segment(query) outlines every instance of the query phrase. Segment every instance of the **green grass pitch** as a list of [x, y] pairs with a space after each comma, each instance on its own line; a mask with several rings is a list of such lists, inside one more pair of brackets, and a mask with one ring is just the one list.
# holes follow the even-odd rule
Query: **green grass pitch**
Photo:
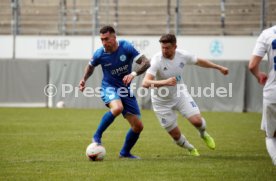
[[12, 108], [0, 108], [0, 180], [29, 180], [61, 180], [124, 181], [158, 181], [205, 180], [246, 180], [250, 181], [254, 180], [269, 181], [276, 180], [276, 168], [272, 164], [265, 147], [264, 134], [260, 129], [261, 113], [234, 113], [206, 112], [202, 113], [207, 122], [207, 130], [215, 138], [217, 150], [209, 150], [200, 138], [195, 128], [182, 117], [178, 116], [178, 122], [182, 131], [189, 140], [200, 151], [201, 157], [192, 157], [188, 155], [187, 151], [175, 145], [163, 128], [161, 128], [153, 112], [149, 110], [142, 110], [144, 129], [133, 151], [136, 155], [141, 156], [142, 160], [123, 160], [118, 158], [118, 154], [129, 126], [122, 116], [118, 117], [105, 133], [102, 140], [107, 151], [106, 159], [101, 162], [90, 162], [85, 155], [86, 146], [90, 143], [91, 137], [97, 126], [101, 117], [107, 110], [81, 109]]

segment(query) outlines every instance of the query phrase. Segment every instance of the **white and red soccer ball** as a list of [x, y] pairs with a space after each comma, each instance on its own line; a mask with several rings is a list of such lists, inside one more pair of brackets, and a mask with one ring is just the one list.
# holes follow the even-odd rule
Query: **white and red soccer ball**
[[106, 155], [106, 151], [104, 147], [103, 146], [96, 143], [92, 143], [90, 144], [89, 144], [86, 150], [86, 156], [92, 161], [101, 161], [103, 160], [105, 155]]

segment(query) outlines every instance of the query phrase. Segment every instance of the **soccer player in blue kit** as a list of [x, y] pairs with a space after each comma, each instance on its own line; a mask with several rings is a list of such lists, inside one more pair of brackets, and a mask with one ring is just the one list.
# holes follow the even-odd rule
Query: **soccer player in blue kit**
[[[141, 121], [139, 108], [135, 96], [131, 93], [130, 86], [131, 81], [133, 80], [135, 76], [143, 74], [150, 66], [149, 60], [145, 56], [141, 54], [128, 42], [124, 40], [116, 41], [116, 34], [114, 28], [110, 26], [105, 26], [100, 29], [100, 36], [103, 47], [97, 49], [88, 65], [86, 67], [84, 75], [79, 84], [80, 91], [84, 91], [86, 81], [92, 74], [96, 66], [101, 65], [103, 73], [103, 78], [101, 88], [101, 97], [104, 102], [110, 109], [109, 111], [104, 114], [91, 141], [100, 144], [103, 132], [107, 129], [118, 115], [122, 113], [124, 117], [129, 123], [131, 127], [127, 134], [123, 147], [120, 152], [119, 157], [124, 158], [139, 159], [139, 157], [131, 154], [131, 150], [137, 141], [141, 132], [143, 129], [143, 125]], [[140, 65], [136, 71], [132, 71], [132, 65], [133, 61]]]

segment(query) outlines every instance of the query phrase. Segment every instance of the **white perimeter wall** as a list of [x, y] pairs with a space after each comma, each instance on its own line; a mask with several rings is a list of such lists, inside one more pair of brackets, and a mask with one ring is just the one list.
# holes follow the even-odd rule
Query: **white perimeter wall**
[[[83, 96], [78, 90], [78, 84], [83, 74], [83, 70], [92, 55], [92, 46], [97, 47], [102, 46], [99, 37], [95, 37], [95, 43], [90, 36], [79, 36], [75, 37], [63, 36], [16, 36], [16, 59], [12, 59], [13, 51], [13, 36], [0, 36], [0, 106], [31, 106], [54, 107], [58, 101], [63, 100], [67, 107], [79, 107], [106, 108], [101, 100], [95, 97], [89, 98]], [[215, 71], [209, 71], [195, 67], [184, 70], [188, 87], [210, 87], [210, 83], [214, 83], [218, 87], [229, 87], [230, 82], [233, 89], [231, 92], [233, 96], [224, 98], [216, 97], [195, 98], [195, 99], [202, 111], [233, 111], [237, 112], [246, 111], [260, 111], [262, 107], [262, 87], [257, 82], [247, 69], [248, 61], [251, 55], [257, 37], [192, 37], [178, 36], [178, 47], [185, 49], [195, 54], [199, 57], [207, 58], [229, 68], [230, 74], [226, 77], [222, 76]], [[159, 37], [149, 36], [130, 36], [128, 37], [120, 37], [117, 39], [126, 39], [134, 44], [134, 46], [150, 58], [154, 54], [160, 50]], [[91, 87], [96, 87], [101, 85], [101, 72], [98, 68], [89, 82]], [[53, 97], [47, 97], [45, 94], [45, 88], [49, 83], [57, 86], [57, 94]], [[76, 90], [62, 97], [61, 88], [63, 84], [71, 84]], [[139, 96], [138, 101], [142, 108], [150, 108], [150, 101], [149, 96], [142, 99]], [[135, 81], [140, 84], [142, 77], [138, 77]], [[261, 70], [265, 70], [266, 65], [264, 63]]]
[[[69, 59], [88, 60], [91, 58], [94, 45], [95, 49], [102, 45], [98, 36], [94, 38], [90, 36], [17, 36], [15, 40], [15, 58], [22, 59]], [[237, 36], [233, 37], [217, 36], [178, 36], [178, 48], [185, 49], [195, 54], [199, 57], [207, 58], [213, 60], [229, 60], [234, 61], [245, 60], [249, 60], [257, 37], [241, 37]], [[136, 48], [150, 58], [154, 54], [159, 51], [160, 51], [159, 36], [121, 36], [116, 39], [125, 39], [133, 43]], [[13, 58], [13, 36], [0, 36], [0, 59]]]

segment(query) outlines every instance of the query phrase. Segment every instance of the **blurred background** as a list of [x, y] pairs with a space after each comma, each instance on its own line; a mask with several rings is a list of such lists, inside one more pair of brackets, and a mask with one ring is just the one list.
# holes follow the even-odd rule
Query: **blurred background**
[[90, 35], [97, 32], [102, 25], [110, 24], [116, 28], [118, 35], [159, 35], [165, 32], [170, 32], [181, 35], [255, 35], [265, 28], [275, 24], [276, 8], [276, 2], [272, 0], [203, 0], [142, 0], [138, 1], [132, 0], [2, 0], [0, 3], [1, 10], [0, 23], [0, 34], [33, 35]]
[[[215, 71], [205, 70], [194, 67], [187, 67], [183, 73], [189, 90], [197, 89], [194, 97], [202, 111], [209, 111], [260, 112], [262, 104], [262, 89], [248, 71], [247, 66], [257, 37], [262, 30], [276, 24], [276, 0], [270, 0], [165, 0], [33, 0], [0, 0], [0, 107], [56, 107], [59, 102], [63, 102], [64, 107], [73, 108], [105, 108], [100, 98], [91, 93], [85, 96], [78, 91], [78, 84], [83, 75], [84, 69], [92, 55], [94, 50], [101, 46], [98, 35], [100, 28], [104, 25], [112, 25], [116, 30], [119, 39], [127, 39], [140, 51], [150, 58], [154, 53], [160, 51], [158, 40], [161, 34], [172, 32], [177, 35], [179, 48], [186, 49], [200, 57], [206, 58], [230, 68], [230, 76], [224, 77]], [[221, 87], [227, 89], [227, 97], [213, 96], [210, 92], [209, 96], [199, 96], [198, 86], [209, 91], [216, 90]], [[102, 74], [98, 67], [89, 81], [88, 86], [95, 88], [100, 86]], [[141, 108], [150, 109], [151, 105], [149, 96], [138, 97]], [[134, 82], [139, 87], [143, 76], [136, 78]], [[266, 60], [262, 65], [262, 69], [266, 70]]]

